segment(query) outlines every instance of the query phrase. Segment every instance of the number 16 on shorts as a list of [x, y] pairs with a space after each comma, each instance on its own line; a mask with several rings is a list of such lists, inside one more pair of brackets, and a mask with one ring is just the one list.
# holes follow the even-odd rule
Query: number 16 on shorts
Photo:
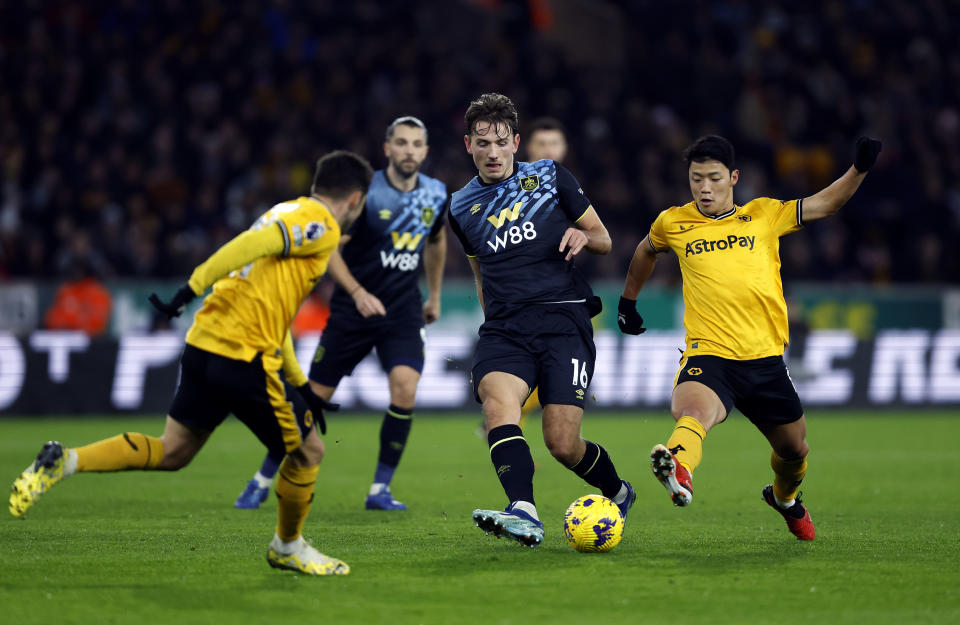
[[587, 370], [587, 362], [585, 359], [582, 363], [578, 358], [571, 358], [572, 368], [572, 384], [575, 386], [580, 386], [585, 390], [589, 383], [589, 376]]

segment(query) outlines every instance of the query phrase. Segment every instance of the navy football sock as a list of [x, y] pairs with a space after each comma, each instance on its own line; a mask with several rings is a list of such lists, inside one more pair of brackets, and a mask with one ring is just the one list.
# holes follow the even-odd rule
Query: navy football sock
[[504, 425], [493, 428], [488, 434], [488, 440], [492, 462], [506, 494], [510, 502], [523, 501], [534, 503], [532, 478], [534, 473], [534, 464], [530, 450], [520, 427], [516, 425]]
[[601, 446], [591, 441], [586, 441], [586, 451], [583, 458], [575, 465], [568, 468], [591, 485], [601, 489], [602, 494], [612, 500], [619, 492], [622, 485], [621, 480], [606, 450]]
[[377, 467], [373, 482], [381, 484], [389, 484], [399, 463], [412, 426], [412, 409], [403, 409], [391, 404], [384, 416], [380, 432], [380, 447]]
[[271, 480], [274, 476], [283, 460], [284, 455], [275, 456], [268, 454], [264, 459], [258, 473], [268, 480]]

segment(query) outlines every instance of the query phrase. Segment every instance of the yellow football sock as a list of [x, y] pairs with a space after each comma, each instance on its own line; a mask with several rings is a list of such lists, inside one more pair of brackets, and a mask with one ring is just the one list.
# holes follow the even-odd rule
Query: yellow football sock
[[120, 435], [77, 448], [77, 472], [108, 472], [130, 470], [152, 470], [157, 468], [163, 458], [163, 444], [161, 439], [134, 432], [128, 432]]
[[313, 498], [314, 486], [319, 470], [319, 464], [311, 467], [300, 467], [293, 464], [287, 456], [279, 471], [275, 489], [278, 503], [278, 522], [276, 532], [280, 539], [287, 542], [293, 541], [300, 537]]
[[785, 503], [794, 500], [807, 470], [806, 458], [786, 460], [780, 457], [773, 451], [771, 457], [771, 466], [775, 474], [773, 485], [773, 492], [777, 501]]
[[706, 431], [699, 421], [692, 417], [682, 416], [677, 422], [675, 428], [668, 441], [667, 446], [671, 453], [677, 460], [682, 465], [691, 473], [700, 464], [702, 457], [702, 443], [706, 435]]

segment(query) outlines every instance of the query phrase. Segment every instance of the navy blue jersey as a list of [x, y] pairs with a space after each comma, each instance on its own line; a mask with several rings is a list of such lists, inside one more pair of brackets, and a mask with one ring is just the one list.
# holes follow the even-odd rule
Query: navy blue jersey
[[[444, 183], [419, 172], [416, 188], [409, 192], [401, 192], [390, 183], [384, 170], [376, 171], [369, 188], [364, 211], [347, 232], [351, 237], [341, 251], [346, 264], [352, 274], [366, 290], [380, 299], [387, 311], [388, 317], [410, 314], [421, 315], [422, 299], [418, 283], [424, 246], [427, 238], [442, 229], [445, 221], [448, 194]], [[351, 314], [360, 317], [350, 296], [338, 285], [331, 299], [331, 309], [334, 315]]]
[[480, 267], [486, 320], [502, 318], [524, 304], [535, 303], [580, 301], [591, 297], [593, 292], [572, 261], [565, 260], [566, 252], [559, 252], [559, 245], [565, 231], [581, 217], [590, 206], [577, 181], [570, 172], [552, 160], [541, 160], [532, 163], [516, 162], [513, 176], [496, 184], [485, 184], [477, 177], [451, 196], [450, 223], [466, 254], [478, 261]]

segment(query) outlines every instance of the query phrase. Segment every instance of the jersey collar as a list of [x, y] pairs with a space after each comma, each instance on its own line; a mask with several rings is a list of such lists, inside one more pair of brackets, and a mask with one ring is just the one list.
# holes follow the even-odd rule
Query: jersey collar
[[[386, 169], [382, 169], [384, 170], [380, 170], [386, 183], [389, 187], [402, 194], [407, 192], [400, 189], [393, 184], [388, 174]], [[412, 192], [416, 190], [420, 187], [420, 172], [418, 171], [416, 175], [417, 179], [416, 185], [408, 192]]]
[[700, 209], [698, 204], [694, 201], [693, 203], [695, 208], [702, 216], [715, 220], [719, 220], [730, 216], [736, 213], [739, 208], [735, 203], [729, 211], [724, 213], [713, 215], [705, 213]]

